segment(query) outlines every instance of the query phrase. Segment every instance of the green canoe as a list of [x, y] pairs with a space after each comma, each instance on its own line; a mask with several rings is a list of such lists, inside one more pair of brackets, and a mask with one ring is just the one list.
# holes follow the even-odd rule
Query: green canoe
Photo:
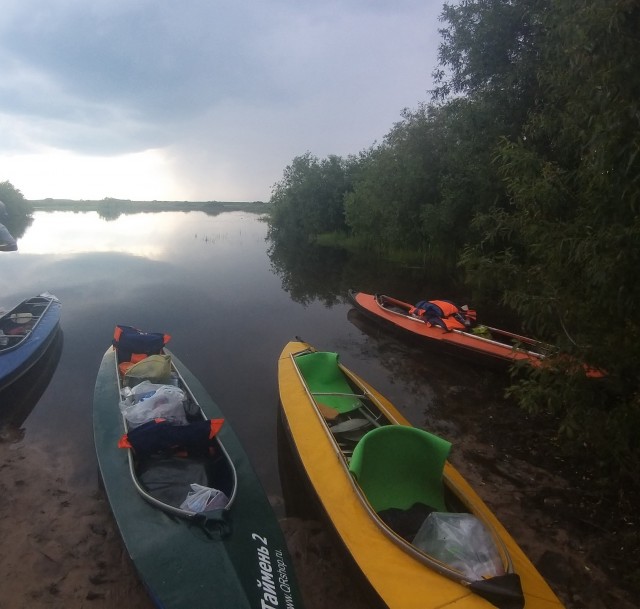
[[[212, 467], [223, 472], [225, 480], [217, 487], [225, 492], [227, 501], [225, 508], [203, 514], [181, 509], [178, 504], [168, 505], [148, 491], [150, 487], [142, 479], [139, 459], [134, 457], [132, 449], [119, 447], [119, 442], [129, 427], [119, 408], [121, 389], [115, 350], [109, 347], [103, 358], [96, 381], [93, 408], [94, 438], [99, 466], [106, 493], [126, 548], [143, 582], [155, 604], [163, 609], [238, 609], [301, 608], [302, 604], [285, 541], [275, 514], [243, 448], [227, 422], [214, 437], [216, 462], [207, 464], [207, 471]], [[172, 353], [165, 350], [171, 356], [173, 379], [196, 406], [196, 415], [205, 420], [222, 418], [222, 413], [199, 382]], [[173, 461], [182, 463], [191, 460], [175, 457]]]

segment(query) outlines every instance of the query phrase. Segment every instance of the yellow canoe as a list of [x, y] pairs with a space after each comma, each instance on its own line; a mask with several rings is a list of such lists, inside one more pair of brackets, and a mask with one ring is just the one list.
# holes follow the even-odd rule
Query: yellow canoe
[[[384, 498], [378, 497], [369, 489], [362, 469], [358, 469], [366, 443], [389, 432], [413, 430], [411, 434], [430, 436], [448, 452], [448, 442], [412, 427], [393, 405], [363, 380], [340, 364], [336, 353], [314, 357], [328, 357], [349, 387], [320, 386], [309, 371], [311, 360], [307, 355], [320, 353], [304, 342], [294, 341], [287, 344], [279, 358], [278, 377], [283, 419], [289, 439], [324, 510], [360, 571], [385, 605], [391, 609], [423, 609], [452, 607], [468, 609], [508, 608], [545, 609], [559, 608], [563, 606], [545, 581], [488, 507], [452, 465], [445, 458], [439, 475], [446, 504], [434, 510], [460, 513], [480, 522], [493, 541], [500, 563], [494, 577], [475, 578], [465, 571], [415, 545], [390, 524], [389, 518], [383, 519]], [[409, 470], [422, 471], [416, 466], [387, 476], [382, 495], [387, 495], [401, 483]], [[518, 584], [516, 593], [508, 586], [501, 590], [503, 580]], [[384, 513], [405, 514], [409, 512], [392, 508]], [[437, 499], [425, 503], [438, 505]]]

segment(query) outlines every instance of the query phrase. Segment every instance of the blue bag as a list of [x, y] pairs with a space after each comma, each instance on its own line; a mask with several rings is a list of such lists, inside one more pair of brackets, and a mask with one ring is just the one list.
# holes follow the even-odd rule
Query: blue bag
[[170, 335], [161, 333], [146, 333], [134, 327], [121, 325], [117, 325], [114, 332], [113, 345], [116, 349], [118, 356], [118, 361], [123, 362], [132, 361], [133, 355], [145, 356], [159, 354], [161, 353], [163, 348], [170, 340]]

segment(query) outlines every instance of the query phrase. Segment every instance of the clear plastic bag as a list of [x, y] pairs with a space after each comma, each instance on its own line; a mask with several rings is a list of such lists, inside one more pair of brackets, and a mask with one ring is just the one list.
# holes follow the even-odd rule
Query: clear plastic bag
[[122, 399], [120, 403], [120, 409], [132, 429], [156, 418], [164, 418], [178, 425], [187, 425], [187, 419], [185, 409], [186, 395], [180, 388], [170, 385], [164, 385], [154, 384], [148, 381], [144, 381], [131, 388], [123, 388], [122, 393]]
[[200, 484], [190, 484], [192, 490], [188, 493], [186, 500], [180, 506], [181, 509], [188, 510], [194, 512], [199, 513], [215, 509], [222, 509], [226, 507], [229, 501], [228, 497], [220, 490], [199, 485]]
[[476, 581], [504, 574], [504, 569], [500, 555], [489, 532], [479, 519], [471, 514], [465, 513], [454, 513], [432, 512], [425, 520], [414, 539], [413, 544], [426, 553], [458, 570], [471, 580]]

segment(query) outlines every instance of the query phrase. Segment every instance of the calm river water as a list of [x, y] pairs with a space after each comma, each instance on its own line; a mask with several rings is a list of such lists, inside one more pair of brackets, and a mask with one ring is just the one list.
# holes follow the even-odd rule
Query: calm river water
[[[377, 267], [334, 251], [273, 248], [267, 239], [267, 224], [255, 214], [234, 211], [210, 216], [201, 212], [133, 214], [107, 220], [95, 213], [38, 212], [23, 237], [18, 239], [18, 252], [0, 253], [0, 307], [8, 309], [24, 298], [47, 291], [61, 299], [63, 341], [53, 351], [49, 382], [39, 388], [30, 386], [30, 395], [0, 394], [0, 424], [5, 440], [34, 443], [64, 459], [78, 485], [97, 486], [97, 469], [92, 436], [92, 394], [99, 365], [117, 323], [171, 334], [170, 348], [202, 382], [240, 438], [275, 506], [282, 505], [277, 455], [277, 359], [284, 345], [297, 335], [322, 350], [339, 351], [342, 361], [370, 382], [397, 405], [415, 425], [425, 425], [448, 399], [478, 400], [478, 372], [461, 373], [457, 362], [415, 350], [365, 322], [346, 301], [347, 288], [384, 292], [413, 298], [446, 297], [452, 294], [431, 293], [415, 270]], [[455, 442], [456, 429], [449, 428], [449, 439]]]

